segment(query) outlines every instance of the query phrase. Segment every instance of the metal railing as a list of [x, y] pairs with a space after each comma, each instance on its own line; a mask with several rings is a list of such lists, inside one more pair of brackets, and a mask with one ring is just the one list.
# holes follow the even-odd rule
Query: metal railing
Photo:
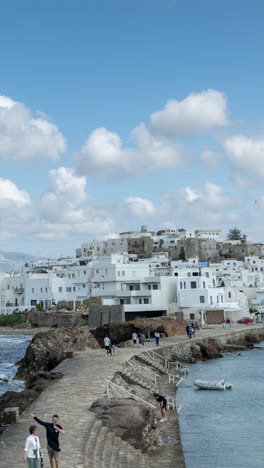
[[128, 360], [124, 362], [124, 367], [128, 367], [132, 368], [138, 375], [138, 373], [144, 376], [145, 379], [150, 381], [155, 384], [156, 387], [157, 383], [157, 380], [159, 376], [159, 375], [142, 365], [130, 359], [128, 359]]
[[171, 369], [174, 368], [175, 371], [186, 374], [188, 371], [187, 367], [183, 364], [178, 361], [170, 361], [166, 358], [158, 353], [152, 350], [147, 348], [141, 344], [138, 346], [143, 349], [145, 353], [149, 355], [152, 359], [160, 359], [162, 362], [162, 364], [167, 372]]
[[169, 383], [177, 384], [176, 385], [177, 388], [181, 382], [183, 379], [183, 378], [176, 375], [172, 374], [169, 373], [168, 375]]
[[106, 388], [107, 398], [115, 397], [117, 396], [120, 398], [124, 397], [122, 393], [131, 398], [141, 402], [150, 407], [153, 409], [157, 410], [156, 406], [155, 406], [148, 402], [133, 394], [124, 388], [106, 379], [105, 378], [106, 384]]
[[174, 410], [175, 408], [178, 414], [183, 406], [189, 406], [188, 404], [181, 402], [183, 401], [178, 400], [174, 397], [170, 396], [166, 396], [167, 403], [167, 407], [168, 409], [172, 408]]

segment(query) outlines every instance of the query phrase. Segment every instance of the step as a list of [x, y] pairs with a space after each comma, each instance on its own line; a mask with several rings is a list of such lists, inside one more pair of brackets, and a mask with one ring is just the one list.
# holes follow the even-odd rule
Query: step
[[93, 458], [94, 448], [96, 443], [97, 437], [102, 426], [102, 422], [98, 419], [95, 416], [95, 419], [90, 428], [90, 430], [87, 439], [86, 438], [85, 449], [84, 460], [85, 460], [84, 464], [85, 468], [91, 468], [91, 461]]
[[101, 424], [101, 427], [98, 433], [97, 432], [97, 436], [94, 448], [93, 457], [93, 468], [100, 467], [102, 466], [102, 454], [105, 443], [106, 435], [109, 429]]
[[101, 464], [100, 468], [109, 468], [110, 466], [110, 459], [114, 444], [115, 436], [115, 434], [110, 430], [109, 429], [107, 433], [106, 433], [104, 446], [102, 450]]

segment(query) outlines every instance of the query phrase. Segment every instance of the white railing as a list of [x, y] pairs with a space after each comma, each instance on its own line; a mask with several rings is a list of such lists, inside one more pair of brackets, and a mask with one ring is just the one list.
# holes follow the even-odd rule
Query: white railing
[[150, 403], [131, 393], [124, 388], [106, 379], [105, 378], [106, 384], [106, 389], [107, 397], [109, 398], [117, 396], [120, 398], [124, 397], [122, 393], [131, 398], [141, 402], [150, 407], [153, 409], [157, 410], [156, 406], [155, 406]]
[[175, 408], [178, 414], [183, 406], [190, 406], [177, 399], [176, 398], [171, 396], [167, 396], [166, 398], [167, 402], [167, 407], [168, 409], [172, 408], [174, 410]]
[[183, 378], [176, 375], [172, 374], [169, 373], [168, 375], [169, 383], [177, 384], [176, 385], [177, 388], [181, 382], [183, 379]]
[[188, 370], [186, 366], [178, 361], [168, 361], [168, 369], [172, 369], [172, 368], [178, 372], [183, 374], [187, 374], [188, 372]]
[[147, 348], [144, 346], [140, 344], [139, 347], [143, 349], [145, 353], [149, 355], [152, 359], [160, 359], [162, 362], [162, 364], [167, 372], [171, 369], [173, 368], [177, 372], [186, 374], [188, 371], [187, 367], [183, 364], [178, 361], [170, 361], [166, 358], [158, 353], [152, 350]]
[[124, 367], [129, 367], [133, 369], [137, 374], [139, 374], [143, 375], [145, 379], [150, 381], [157, 385], [158, 374], [157, 374], [149, 369], [130, 359], [128, 359], [128, 360], [124, 362]]

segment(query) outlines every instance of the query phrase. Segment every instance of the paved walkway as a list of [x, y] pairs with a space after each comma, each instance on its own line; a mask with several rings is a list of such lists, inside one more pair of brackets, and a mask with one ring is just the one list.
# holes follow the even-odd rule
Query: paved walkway
[[[84, 352], [74, 353], [74, 358], [66, 360], [55, 369], [65, 374], [63, 378], [53, 384], [44, 391], [21, 418], [20, 424], [10, 425], [4, 432], [0, 440], [0, 468], [18, 468], [26, 467], [23, 458], [24, 441], [28, 434], [28, 429], [33, 420], [27, 414], [31, 412], [46, 421], [50, 421], [52, 414], [58, 413], [60, 417], [60, 422], [65, 431], [65, 435], [60, 435], [62, 452], [61, 457], [61, 468], [99, 468], [113, 466], [124, 468], [128, 466], [124, 453], [126, 449], [121, 439], [117, 444], [117, 439], [99, 426], [94, 414], [88, 411], [92, 402], [105, 393], [105, 383], [104, 378], [111, 380], [115, 372], [121, 370], [123, 361], [141, 351], [137, 348], [119, 348], [117, 355], [113, 357], [104, 357], [104, 350], [88, 350]], [[96, 457], [92, 460], [88, 460], [86, 455], [89, 445], [94, 446], [100, 456], [104, 450], [104, 444], [107, 439], [110, 446], [118, 452], [119, 459], [118, 464], [97, 464]], [[202, 330], [197, 332], [197, 339], [216, 335], [228, 334], [245, 327], [236, 327], [229, 329], [222, 328]], [[168, 346], [176, 343], [190, 341], [184, 336], [162, 339], [161, 346]], [[46, 449], [45, 429], [40, 426], [40, 438], [44, 451], [45, 466], [49, 466]], [[131, 467], [136, 460], [130, 450], [131, 462]], [[96, 438], [96, 431], [104, 431], [100, 438]], [[248, 331], [258, 327], [248, 326]], [[148, 466], [147, 462], [142, 462], [141, 466]], [[105, 453], [106, 461], [110, 455]], [[146, 345], [152, 347], [153, 342]], [[142, 459], [138, 459], [139, 467]], [[123, 452], [123, 462], [121, 456]]]

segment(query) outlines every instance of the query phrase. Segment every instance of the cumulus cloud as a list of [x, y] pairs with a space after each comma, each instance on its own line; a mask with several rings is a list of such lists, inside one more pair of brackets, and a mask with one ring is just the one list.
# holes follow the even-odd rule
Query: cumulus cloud
[[175, 220], [176, 225], [181, 225], [186, 226], [186, 224], [198, 227], [219, 226], [223, 223], [236, 221], [240, 217], [239, 212], [240, 200], [227, 194], [221, 186], [213, 183], [207, 183], [199, 187], [185, 187], [175, 192], [165, 194], [164, 199], [160, 207], [160, 217], [167, 219], [171, 219]]
[[31, 202], [29, 194], [26, 191], [18, 189], [18, 188], [15, 183], [7, 179], [0, 178], [0, 199], [1, 203], [6, 201], [11, 202], [18, 206], [22, 206], [30, 203]]
[[153, 204], [150, 200], [139, 197], [128, 197], [124, 199], [129, 212], [132, 216], [143, 218], [150, 216], [152, 216], [155, 214], [156, 210]]
[[97, 201], [90, 199], [86, 192], [86, 179], [82, 176], [77, 176], [71, 168], [60, 167], [49, 172], [49, 190], [37, 201], [32, 200], [27, 192], [18, 188], [12, 181], [5, 179], [0, 179], [1, 238], [14, 237], [19, 234], [21, 237], [24, 235], [37, 238], [54, 240], [68, 238], [72, 238], [79, 235], [87, 236], [92, 235], [104, 235], [114, 231], [116, 227], [111, 214], [111, 207], [107, 204], [99, 204]]
[[181, 101], [173, 100], [168, 101], [163, 109], [151, 114], [150, 119], [150, 127], [153, 133], [156, 134], [171, 137], [182, 135], [195, 135], [209, 130], [215, 127], [221, 127], [228, 124], [227, 109], [227, 101], [224, 93], [211, 89], [197, 93], [192, 93]]
[[23, 103], [17, 102], [6, 96], [0, 96], [0, 160], [9, 159], [28, 160], [37, 157], [43, 157], [51, 159], [57, 159], [66, 149], [66, 143], [63, 135], [59, 132], [58, 127], [46, 118], [38, 116], [34, 116], [31, 110], [26, 107]]
[[123, 146], [120, 136], [116, 133], [112, 132], [105, 128], [96, 128], [89, 136], [81, 151], [77, 156], [77, 164], [78, 172], [82, 174], [94, 174], [100, 178], [105, 179], [115, 179], [134, 176], [150, 170], [169, 168], [177, 168], [181, 166], [183, 162], [183, 150], [181, 145], [169, 141], [165, 139], [154, 137], [144, 124], [140, 124], [131, 133], [135, 146], [131, 148]]
[[234, 168], [243, 173], [256, 177], [264, 177], [264, 139], [259, 138], [251, 139], [243, 135], [235, 135], [225, 140], [223, 144], [228, 156], [232, 163]]

